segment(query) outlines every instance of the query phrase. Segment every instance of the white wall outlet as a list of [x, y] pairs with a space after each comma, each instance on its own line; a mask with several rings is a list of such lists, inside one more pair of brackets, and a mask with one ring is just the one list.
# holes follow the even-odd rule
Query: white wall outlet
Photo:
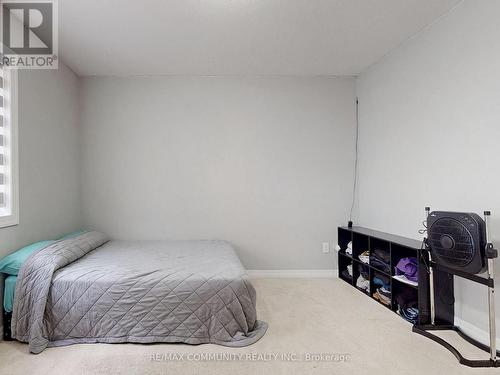
[[330, 246], [329, 242], [325, 242], [323, 243], [322, 244], [322, 252], [326, 254], [330, 252]]

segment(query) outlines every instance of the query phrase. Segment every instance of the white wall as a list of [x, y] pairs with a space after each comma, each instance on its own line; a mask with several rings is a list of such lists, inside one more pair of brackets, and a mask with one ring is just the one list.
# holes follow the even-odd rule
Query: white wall
[[83, 205], [85, 223], [119, 239], [176, 239], [219, 238], [229, 240], [235, 245], [244, 265], [250, 269], [330, 269], [335, 267], [335, 256], [321, 254], [321, 242], [326, 241], [336, 242], [336, 226], [345, 222], [350, 204], [353, 173], [354, 111], [354, 79], [325, 77], [307, 78], [275, 77], [165, 77], [105, 78], [98, 77], [82, 79]]
[[36, 241], [55, 238], [64, 233], [80, 228], [81, 223], [80, 206], [81, 194], [79, 181], [79, 150], [78, 127], [79, 107], [78, 100], [79, 80], [73, 72], [60, 63], [60, 70], [19, 71], [18, 102], [20, 201], [19, 225], [0, 229], [0, 258], [18, 248]]
[[[4, 228], [0, 228], [0, 258], [21, 247], [37, 241], [57, 238], [63, 234], [80, 229], [82, 224], [81, 215], [80, 167], [79, 159], [80, 151], [78, 122], [79, 114], [79, 81], [75, 74], [60, 62], [58, 70], [19, 71], [18, 96], [19, 162], [19, 201], [20, 205], [19, 225]], [[0, 290], [3, 290], [3, 276], [0, 280]], [[0, 295], [0, 304], [3, 304], [3, 291]], [[3, 332], [3, 324], [0, 320], [0, 332]]]
[[[468, 0], [423, 32], [394, 51], [381, 62], [362, 74], [357, 81], [357, 91], [360, 103], [360, 152], [359, 185], [357, 222], [362, 225], [421, 239], [417, 232], [424, 217], [424, 206], [438, 210], [472, 211], [481, 214], [487, 208], [493, 212], [492, 238], [500, 247], [500, 154], [499, 150], [500, 126], [500, 2], [495, 0]], [[456, 311], [459, 318], [482, 329], [487, 330], [486, 291], [484, 287], [476, 286], [457, 280]]]

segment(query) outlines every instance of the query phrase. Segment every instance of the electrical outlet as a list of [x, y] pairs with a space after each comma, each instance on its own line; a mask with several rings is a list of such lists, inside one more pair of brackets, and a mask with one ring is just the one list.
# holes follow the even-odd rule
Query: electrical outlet
[[330, 246], [329, 242], [324, 242], [322, 245], [322, 252], [326, 254], [330, 252]]

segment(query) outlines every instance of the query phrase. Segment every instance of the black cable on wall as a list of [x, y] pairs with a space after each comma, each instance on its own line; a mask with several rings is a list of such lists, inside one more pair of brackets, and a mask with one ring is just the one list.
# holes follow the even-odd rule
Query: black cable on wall
[[355, 123], [355, 152], [354, 173], [354, 177], [352, 195], [352, 200], [349, 217], [349, 226], [352, 226], [352, 219], [353, 209], [355, 204], [356, 190], [357, 186], [358, 170], [358, 150], [359, 128], [359, 101], [356, 96], [355, 109], [355, 118], [356, 116]]

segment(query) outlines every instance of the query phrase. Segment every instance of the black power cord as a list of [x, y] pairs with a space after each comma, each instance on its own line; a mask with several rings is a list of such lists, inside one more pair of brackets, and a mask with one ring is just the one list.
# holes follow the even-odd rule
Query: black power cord
[[355, 124], [356, 124], [355, 147], [355, 154], [354, 173], [354, 177], [352, 195], [352, 199], [349, 217], [348, 227], [352, 227], [353, 222], [352, 221], [352, 215], [355, 202], [357, 184], [358, 172], [358, 151], [359, 129], [359, 101], [356, 96], [355, 109], [355, 115], [356, 119]]

